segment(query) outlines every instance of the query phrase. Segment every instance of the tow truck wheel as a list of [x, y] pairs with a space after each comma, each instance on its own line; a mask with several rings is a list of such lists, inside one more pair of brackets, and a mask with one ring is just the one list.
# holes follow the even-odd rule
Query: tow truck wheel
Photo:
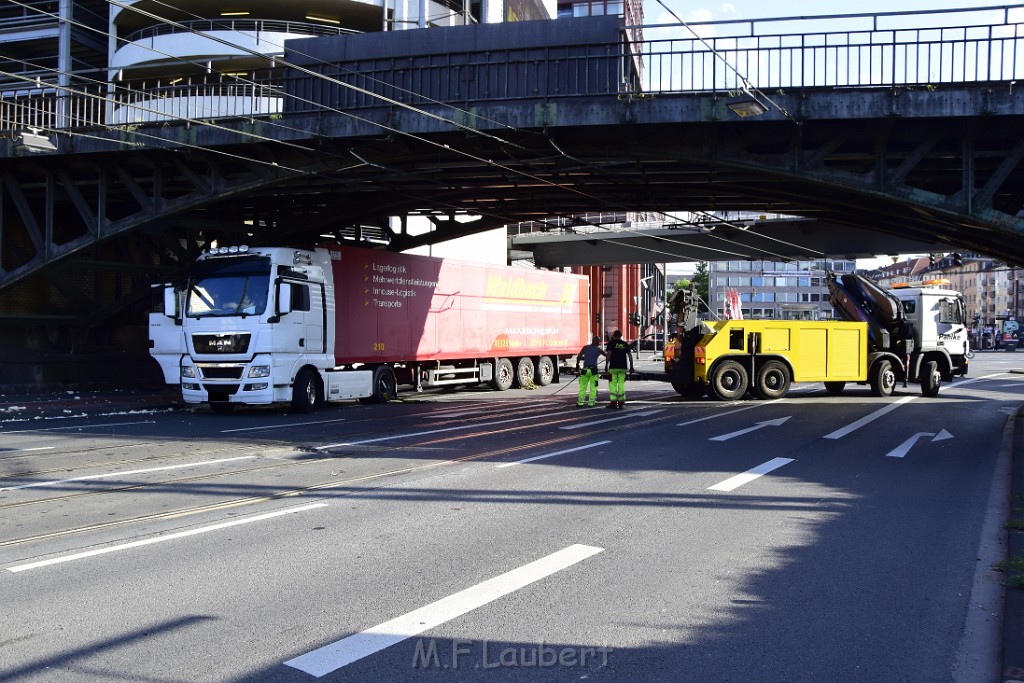
[[554, 364], [550, 357], [546, 356], [541, 356], [538, 360], [536, 371], [535, 381], [538, 386], [547, 386], [553, 381], [554, 375]]
[[736, 400], [740, 398], [746, 393], [749, 383], [749, 378], [745, 368], [735, 360], [725, 360], [718, 364], [713, 371], [710, 381], [710, 388], [712, 395], [720, 400]]
[[533, 382], [535, 371], [535, 367], [532, 359], [528, 357], [523, 357], [518, 360], [516, 370], [516, 383], [519, 388], [529, 388]]
[[298, 375], [293, 386], [293, 394], [291, 406], [294, 412], [301, 413], [308, 413], [313, 411], [317, 406], [319, 402], [319, 384], [316, 374], [312, 370], [304, 369]]
[[788, 369], [784, 363], [773, 359], [763, 364], [757, 373], [755, 387], [758, 395], [764, 399], [778, 399], [787, 395], [790, 387], [790, 378]]
[[938, 395], [942, 379], [938, 367], [937, 361], [928, 361], [923, 364], [920, 379], [922, 394], [927, 397], [933, 397]]
[[492, 388], [499, 391], [505, 391], [511, 387], [515, 378], [515, 374], [512, 363], [508, 358], [498, 358], [494, 372], [494, 376], [491, 382]]
[[891, 362], [883, 359], [877, 362], [873, 367], [869, 377], [869, 384], [873, 395], [880, 397], [887, 397], [892, 394], [895, 387], [896, 381], [895, 373], [893, 372]]
[[685, 398], [694, 399], [702, 398], [706, 392], [706, 388], [704, 385], [695, 383], [688, 384], [677, 381], [673, 381], [672, 386], [679, 395]]

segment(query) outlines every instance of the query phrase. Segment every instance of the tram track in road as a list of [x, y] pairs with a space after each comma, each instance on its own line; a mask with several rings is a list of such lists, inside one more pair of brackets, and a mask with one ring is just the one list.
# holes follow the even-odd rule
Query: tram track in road
[[[548, 446], [554, 446], [592, 438], [597, 434], [615, 431], [622, 427], [619, 423], [610, 426], [588, 430], [586, 434], [574, 433], [472, 453], [460, 457], [403, 467], [299, 487], [287, 488], [274, 493], [239, 497], [207, 504], [142, 515], [1, 541], [0, 548], [8, 548], [114, 528], [155, 521], [178, 519], [211, 512], [236, 508], [348, 486], [354, 484], [421, 472], [468, 462], [499, 457]], [[232, 475], [245, 471], [293, 465], [317, 463], [337, 459], [337, 455], [327, 455], [322, 458], [276, 463], [272, 465], [159, 482], [120, 488], [121, 491], [156, 486], [165, 486]], [[512, 429], [446, 436], [435, 440], [417, 442], [416, 448], [427, 448], [433, 445], [448, 443], [457, 439], [464, 439], [530, 428], [537, 425], [522, 425]], [[43, 499], [38, 502], [46, 502], [88, 495], [98, 495], [115, 492], [110, 490], [87, 492]], [[374, 446], [375, 454], [383, 454], [408, 449], [406, 445]], [[658, 419], [649, 418], [630, 424], [639, 427], [654, 422]], [[23, 504], [14, 503], [0, 506], [0, 510], [16, 507]], [[567, 421], [559, 419], [556, 424]]]

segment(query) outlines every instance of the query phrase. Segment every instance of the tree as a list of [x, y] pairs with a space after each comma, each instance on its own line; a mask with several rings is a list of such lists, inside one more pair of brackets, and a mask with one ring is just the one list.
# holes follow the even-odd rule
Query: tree
[[691, 283], [690, 279], [681, 278], [676, 280], [673, 284], [673, 291], [678, 291], [688, 289]]
[[707, 312], [707, 304], [709, 297], [709, 285], [708, 266], [707, 262], [698, 262], [693, 276], [691, 280], [695, 286], [697, 295], [701, 298], [702, 304], [698, 310], [702, 312]]

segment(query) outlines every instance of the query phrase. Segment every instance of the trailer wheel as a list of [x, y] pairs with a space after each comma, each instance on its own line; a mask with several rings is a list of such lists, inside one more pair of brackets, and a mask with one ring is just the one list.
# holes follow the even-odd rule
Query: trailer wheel
[[374, 403], [378, 404], [385, 403], [397, 397], [397, 382], [395, 374], [392, 367], [388, 365], [381, 365], [375, 368], [373, 376], [373, 394], [369, 397], [361, 400], [366, 403]]
[[924, 396], [929, 397], [933, 397], [938, 395], [942, 379], [941, 375], [938, 368], [938, 363], [935, 361], [928, 361], [923, 364], [920, 379], [921, 391]]
[[827, 381], [823, 383], [828, 394], [837, 395], [841, 394], [845, 387], [846, 382], [842, 381]]
[[740, 398], [746, 393], [749, 383], [747, 371], [741, 364], [733, 360], [725, 360], [718, 364], [713, 371], [710, 381], [710, 388], [711, 394], [720, 400], [736, 400]]
[[764, 399], [779, 399], [787, 395], [791, 382], [788, 369], [784, 363], [776, 360], [772, 360], [764, 363], [757, 373], [755, 386], [757, 394]]
[[896, 383], [896, 378], [890, 360], [881, 359], [875, 364], [869, 374], [869, 384], [873, 395], [880, 397], [887, 397], [892, 394]]
[[299, 413], [310, 413], [318, 406], [320, 399], [318, 378], [315, 372], [307, 368], [299, 372], [293, 386], [293, 395], [291, 405], [293, 411]]
[[505, 391], [511, 387], [515, 378], [512, 362], [507, 358], [499, 358], [496, 363], [494, 374], [491, 384], [492, 388], [499, 391]]
[[521, 388], [529, 388], [532, 384], [534, 380], [535, 368], [534, 364], [531, 358], [527, 357], [523, 357], [518, 360], [516, 367], [516, 385]]
[[538, 386], [547, 386], [553, 381], [554, 375], [554, 364], [550, 357], [546, 356], [541, 356], [538, 360], [535, 376], [535, 381]]

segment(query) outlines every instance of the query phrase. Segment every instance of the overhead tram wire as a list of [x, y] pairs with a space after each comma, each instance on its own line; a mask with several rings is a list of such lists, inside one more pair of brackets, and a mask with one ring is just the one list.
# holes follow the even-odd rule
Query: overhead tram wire
[[[267, 167], [291, 172], [301, 176], [319, 175], [315, 172], [298, 168], [294, 168], [276, 163], [232, 153], [220, 149], [207, 147], [178, 141], [173, 142], [173, 146], [149, 146], [74, 131], [44, 127], [36, 127], [37, 130], [42, 130], [58, 135], [64, 135], [101, 140], [105, 142], [153, 150], [172, 151], [178, 147], [195, 150]], [[164, 138], [136, 130], [133, 135], [154, 140], [165, 144], [169, 142]], [[54, 89], [68, 92], [74, 94], [84, 94], [88, 96], [101, 98], [102, 96], [79, 92], [67, 87], [53, 85]], [[111, 131], [117, 131], [117, 127], [103, 124], [104, 128]], [[18, 76], [7, 72], [0, 71], [1, 76]], [[14, 106], [30, 111], [26, 105], [16, 104]], [[365, 164], [352, 164], [351, 169], [357, 168]]]
[[[364, 118], [343, 110], [326, 106], [321, 103], [307, 100], [300, 98], [294, 98], [300, 101], [318, 106], [326, 110], [341, 114], [366, 124], [376, 126], [388, 132], [413, 139], [424, 144], [465, 156], [471, 159], [529, 179], [544, 184], [560, 189], [571, 191], [593, 200], [598, 204], [602, 203], [601, 199], [567, 186], [547, 180], [496, 162], [492, 160], [477, 156], [442, 143], [438, 143], [427, 139], [369, 119]], [[181, 119], [197, 125], [212, 126], [242, 135], [250, 135], [252, 134], [212, 124], [206, 121], [194, 119]], [[186, 28], [190, 32], [201, 37], [207, 37], [229, 47], [241, 50], [248, 50], [243, 47], [218, 38], [214, 38], [203, 33]], [[175, 59], [182, 62], [199, 66], [205, 68], [205, 64], [200, 64], [166, 54], [151, 48], [146, 48], [156, 53]], [[52, 18], [58, 18], [57, 16], [30, 6], [16, 0], [11, 1], [26, 8], [35, 10]], [[77, 22], [71, 23], [106, 36], [104, 32]], [[311, 71], [310, 75], [333, 82], [337, 82], [337, 80]], [[431, 117], [438, 118], [428, 112], [424, 112], [413, 107], [406, 105], [407, 108], [415, 112], [419, 112]], [[146, 15], [166, 22], [170, 25], [179, 26], [175, 23], [146, 13]], [[294, 129], [314, 136], [327, 137], [315, 133], [298, 129]], [[494, 136], [486, 136], [503, 143], [501, 139]], [[276, 142], [282, 142], [272, 138], [266, 138], [267, 141]], [[312, 153], [323, 152], [320, 150], [312, 150], [305, 148]], [[253, 81], [238, 79], [243, 82], [254, 84]], [[279, 60], [279, 63], [289, 64]], [[248, 52], [259, 55], [253, 51]], [[373, 93], [368, 93], [374, 97]], [[159, 139], [158, 137], [150, 136]]]
[[733, 72], [742, 83], [746, 91], [756, 93], [764, 99], [788, 119], [797, 125], [801, 125], [801, 122], [792, 117], [788, 111], [774, 101], [760, 89], [752, 85], [748, 79], [710, 44], [700, 35], [684, 20], [665, 4], [664, 0], [657, 0], [658, 4], [670, 14], [679, 24], [685, 28], [702, 44], [710, 51], [715, 58], [721, 60], [726, 67]]
[[[484, 159], [459, 150], [453, 149], [447, 145], [443, 145], [444, 149], [468, 156], [474, 160], [483, 162], [506, 171], [520, 175], [536, 181], [542, 183], [561, 189], [566, 189], [592, 200], [596, 203], [611, 207], [628, 211], [628, 207], [617, 205], [587, 193], [568, 187], [563, 184], [552, 182], [538, 176], [526, 173], [489, 159]], [[245, 51], [258, 56], [262, 56], [261, 54], [225, 40], [211, 37], [207, 34], [195, 30], [162, 17], [130, 7], [128, 8], [164, 24], [184, 29], [193, 34], [201, 37], [213, 39], [220, 43], [233, 48]], [[414, 135], [366, 119], [331, 107], [325, 107], [322, 103], [314, 102], [292, 95], [293, 99], [309, 104], [313, 104], [338, 113], [344, 114], [362, 122], [367, 123], [381, 127], [391, 132], [409, 137], [428, 144], [437, 144]], [[167, 57], [186, 63], [205, 68], [206, 64], [201, 64], [180, 58], [160, 51], [150, 47], [149, 50]], [[197, 15], [183, 11], [179, 8], [164, 2], [157, 0], [157, 2], [165, 7], [187, 14], [197, 17], [202, 18]], [[310, 75], [327, 80], [333, 83], [339, 81], [313, 71]], [[503, 144], [508, 144], [511, 146], [522, 148], [517, 145], [513, 145], [494, 136], [488, 136]], [[572, 158], [565, 154], [557, 145], [553, 145], [558, 152], [566, 158]], [[424, 112], [414, 107], [407, 106], [409, 109], [432, 116], [429, 112]], [[124, 8], [125, 6], [118, 2], [111, 0], [107, 0], [112, 4]], [[402, 89], [403, 92], [419, 96], [419, 94], [408, 90]], [[519, 160], [515, 160], [528, 166], [530, 165], [530, 161]], [[245, 79], [238, 79], [246, 82], [255, 85], [254, 81], [249, 81]], [[389, 103], [395, 103], [389, 98], [382, 98]], [[361, 161], [367, 161], [356, 155], [352, 155]], [[302, 54], [312, 59], [317, 59], [300, 52], [297, 54]], [[280, 63], [291, 66], [288, 62], [280, 61]], [[12, 0], [18, 4], [26, 6], [16, 0]], [[125, 39], [119, 38], [117, 39], [127, 43]], [[362, 92], [367, 92], [366, 90], [356, 88]], [[511, 127], [512, 130], [520, 131], [518, 129]], [[322, 64], [326, 64], [321, 60], [317, 60]], [[456, 111], [461, 111], [465, 111], [456, 108]], [[83, 28], [87, 28], [92, 29], [83, 25]], [[375, 96], [372, 92], [368, 94]], [[592, 167], [599, 168], [595, 166], [591, 164]], [[54, 17], [51, 13], [49, 16]], [[107, 34], [99, 32], [103, 35]]]
[[[334, 110], [362, 121], [370, 123], [399, 134], [410, 137], [435, 146], [441, 147], [448, 151], [466, 156], [474, 160], [509, 172], [515, 174], [520, 175], [547, 185], [572, 192], [584, 197], [594, 200], [595, 204], [610, 206], [617, 206], [612, 203], [576, 189], [572, 188], [560, 183], [556, 183], [534, 175], [526, 173], [491, 160], [482, 158], [457, 149], [452, 148], [448, 145], [442, 145], [399, 130], [395, 129], [352, 115], [347, 112], [342, 112], [338, 110]], [[130, 9], [161, 22], [184, 29], [196, 35], [213, 40], [227, 46], [245, 50], [245, 48], [215, 37], [193, 30], [171, 21], [150, 13], [140, 11], [135, 8], [126, 6], [114, 0], [108, 0], [110, 3], [123, 8]], [[481, 212], [478, 210], [471, 210], [461, 206], [447, 205], [454, 210], [468, 210], [479, 215], [487, 215], [510, 224], [518, 221], [506, 216], [497, 215], [490, 213]], [[676, 258], [677, 254], [635, 245], [628, 245], [629, 247], [663, 256], [672, 256]], [[389, 98], [381, 98], [387, 101], [397, 104], [413, 111], [446, 121], [443, 117], [437, 117], [437, 116], [402, 103], [396, 103]], [[336, 82], [346, 87], [350, 87], [344, 83], [309, 70], [300, 69], [299, 70], [310, 75], [318, 78], [322, 78], [331, 82]], [[267, 164], [276, 168], [281, 168], [303, 174], [310, 174], [310, 172], [299, 169], [291, 169], [287, 167], [283, 167], [277, 164], [271, 163]], [[267, 163], [262, 161], [248, 158], [241, 155], [235, 155], [228, 153], [218, 152], [238, 159], [252, 161], [259, 163]], [[11, 0], [12, 2], [48, 15], [55, 18], [55, 15], [50, 14], [29, 6], [25, 5], [17, 0]], [[362, 163], [346, 169], [339, 169], [334, 172], [344, 172], [365, 165]], [[95, 31], [103, 35], [107, 35], [105, 32], [97, 30], [91, 27], [80, 24], [78, 24], [84, 28]], [[158, 136], [146, 135], [141, 136], [166, 142], [164, 139]], [[644, 234], [629, 230], [621, 230], [620, 228], [619, 233], [625, 232], [642, 236]], [[194, 120], [193, 122], [199, 125], [211, 125], [209, 122]], [[194, 147], [198, 149], [205, 150], [210, 148], [182, 144], [182, 146], [190, 147]], [[306, 151], [323, 153], [323, 150], [312, 150], [298, 146]], [[217, 126], [230, 132], [242, 133], [233, 129]], [[189, 61], [169, 55], [164, 55], [187, 63]], [[282, 61], [282, 63], [289, 67], [296, 68], [296, 66]], [[410, 197], [416, 199], [415, 195], [407, 193], [402, 193]], [[263, 56], [259, 53], [249, 50], [250, 53], [259, 56]], [[493, 136], [489, 136], [503, 143], [507, 142]], [[281, 140], [271, 139], [267, 139], [271, 141], [281, 143]], [[571, 158], [567, 155], [556, 147], [566, 158]], [[478, 130], [468, 129], [472, 132], [480, 134]], [[628, 208], [623, 206], [615, 207], [628, 210]], [[733, 253], [723, 250], [719, 250], [726, 254]], [[373, 93], [366, 93], [371, 96], [377, 96]], [[666, 238], [659, 238], [668, 241], [673, 241]], [[163, 54], [158, 51], [152, 50], [159, 54]], [[528, 161], [521, 162], [529, 165]], [[331, 110], [328, 106], [323, 108]], [[355, 89], [365, 92], [363, 89]], [[322, 106], [320, 103], [313, 103]], [[113, 129], [117, 127], [110, 126]], [[166, 5], [166, 3], [160, 3]], [[244, 79], [238, 79], [244, 81]]]
[[[280, 59], [278, 63], [302, 73], [380, 100], [389, 105], [399, 107], [455, 127], [478, 136], [491, 138], [503, 144], [512, 144], [507, 141], [458, 122], [399, 101], [326, 75], [288, 61]], [[149, 12], [132, 5], [127, 5], [117, 0], [107, 0], [108, 3], [124, 10], [132, 11], [145, 17], [214, 42], [245, 52], [254, 57], [265, 59], [266, 55], [258, 51], [226, 40], [202, 31], [197, 30], [175, 21]], [[160, 2], [163, 6], [175, 9], [179, 8]]]
[[[358, 76], [367, 81], [387, 87], [396, 92], [414, 96], [420, 98], [426, 103], [442, 106], [469, 117], [490, 123], [510, 131], [532, 136], [538, 136], [542, 134], [522, 129], [502, 121], [483, 116], [449, 103], [439, 101], [412, 90], [345, 68], [346, 73]], [[223, 20], [207, 18], [161, 0], [155, 0], [155, 3], [199, 19], [208, 20], [213, 24]], [[258, 38], [265, 44], [284, 50], [285, 46], [268, 40], [264, 37], [231, 27], [231, 31], [253, 38]], [[308, 54], [294, 48], [290, 48], [294, 53], [315, 61], [324, 66], [339, 66]], [[517, 148], [523, 149], [521, 145], [505, 140], [500, 140], [505, 144]], [[454, 12], [449, 12], [446, 16], [450, 16]], [[479, 133], [477, 129], [469, 129]]]
[[[596, 197], [567, 186], [545, 179], [452, 147], [446, 144], [435, 142], [380, 123], [363, 118], [342, 110], [325, 106], [321, 103], [314, 103], [325, 109], [354, 119], [444, 150], [452, 152], [493, 167], [560, 189], [575, 193], [592, 200], [597, 204], [607, 203]], [[357, 91], [386, 102], [452, 125], [472, 133], [493, 139], [503, 144], [509, 144], [500, 138], [487, 134], [419, 109], [379, 95], [283, 60], [276, 60], [281, 64], [310, 76]], [[114, 0], [107, 0], [110, 4], [133, 11], [147, 17], [201, 37], [260, 58], [266, 58], [263, 54], [245, 47], [185, 26], [173, 21]], [[35, 9], [15, 0], [11, 0], [22, 6]], [[52, 17], [56, 15], [41, 12]], [[108, 35], [104, 32], [96, 31], [103, 35]], [[86, 29], [97, 30], [81, 25]]]

